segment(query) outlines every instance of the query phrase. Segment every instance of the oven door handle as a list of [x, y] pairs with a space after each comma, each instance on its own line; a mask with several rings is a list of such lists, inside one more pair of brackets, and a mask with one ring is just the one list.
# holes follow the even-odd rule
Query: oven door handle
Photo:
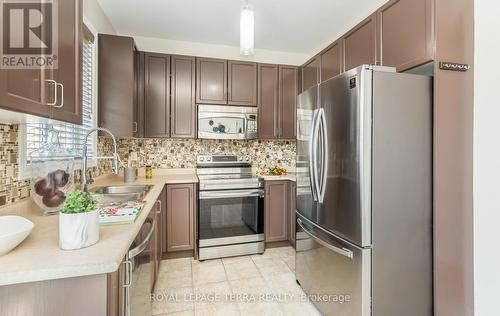
[[241, 191], [205, 191], [199, 192], [199, 200], [210, 199], [233, 198], [244, 197], [264, 197], [264, 190], [245, 190]]

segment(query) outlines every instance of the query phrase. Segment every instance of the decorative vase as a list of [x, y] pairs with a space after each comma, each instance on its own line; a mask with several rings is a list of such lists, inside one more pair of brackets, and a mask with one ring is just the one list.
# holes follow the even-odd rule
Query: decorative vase
[[91, 212], [67, 214], [63, 213], [59, 213], [59, 247], [64, 250], [72, 250], [84, 248], [95, 244], [99, 239], [99, 215], [97, 209]]

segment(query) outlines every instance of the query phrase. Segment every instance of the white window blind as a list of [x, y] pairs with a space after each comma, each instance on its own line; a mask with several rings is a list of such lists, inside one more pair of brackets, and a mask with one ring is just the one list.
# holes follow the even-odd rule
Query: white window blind
[[[26, 178], [30, 177], [29, 170], [26, 165], [34, 151], [43, 147], [48, 142], [53, 130], [57, 131], [58, 138], [60, 146], [71, 156], [78, 158], [81, 157], [83, 150], [84, 137], [88, 130], [96, 127], [96, 109], [95, 102], [96, 98], [95, 79], [96, 51], [94, 37], [88, 29], [84, 28], [82, 60], [82, 125], [70, 124], [42, 118], [30, 118], [26, 124], [21, 124], [19, 132], [20, 137], [19, 141], [20, 149], [20, 178]], [[95, 155], [97, 150], [97, 138], [96, 134], [92, 134], [88, 142], [88, 155], [91, 156]], [[79, 163], [74, 166], [79, 168]], [[89, 160], [89, 166], [93, 161]]]

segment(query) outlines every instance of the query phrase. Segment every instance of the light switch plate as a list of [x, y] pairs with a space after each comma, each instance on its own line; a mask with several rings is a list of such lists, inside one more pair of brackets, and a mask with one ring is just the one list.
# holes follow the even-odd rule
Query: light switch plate
[[130, 160], [132, 161], [136, 161], [138, 160], [138, 156], [137, 152], [130, 152]]

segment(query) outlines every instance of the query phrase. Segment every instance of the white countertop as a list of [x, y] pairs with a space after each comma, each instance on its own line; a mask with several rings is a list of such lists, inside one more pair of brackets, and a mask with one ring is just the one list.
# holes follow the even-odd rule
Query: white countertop
[[[30, 198], [0, 209], [0, 215], [20, 215], [32, 221], [35, 225], [31, 234], [22, 243], [9, 253], [0, 257], [0, 286], [5, 285], [48, 280], [89, 275], [110, 273], [117, 270], [134, 239], [155, 203], [165, 184], [194, 183], [198, 182], [194, 169], [154, 170], [154, 177], [150, 181], [140, 176], [133, 184], [149, 184], [153, 186], [145, 198], [146, 204], [134, 224], [100, 226], [100, 242], [87, 248], [69, 251], [58, 249], [58, 215], [43, 216], [39, 208]], [[94, 186], [111, 185], [125, 185], [122, 176], [111, 175], [96, 179]]]

